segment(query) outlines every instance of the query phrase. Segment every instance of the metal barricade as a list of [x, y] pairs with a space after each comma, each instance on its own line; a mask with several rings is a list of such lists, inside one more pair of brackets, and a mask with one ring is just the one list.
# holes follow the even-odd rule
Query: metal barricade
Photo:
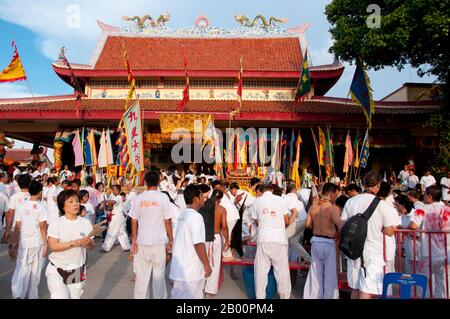
[[[444, 277], [445, 283], [445, 293], [446, 299], [450, 299], [449, 286], [449, 269], [448, 254], [449, 250], [448, 243], [448, 238], [450, 235], [450, 230], [446, 231], [437, 231], [411, 230], [400, 229], [395, 231], [394, 235], [396, 239], [396, 255], [395, 272], [403, 272], [402, 267], [404, 261], [406, 265], [406, 253], [405, 255], [405, 261], [402, 253], [403, 244], [407, 241], [402, 240], [404, 235], [412, 237], [413, 243], [413, 269], [412, 273], [426, 275], [428, 279], [428, 289], [430, 298], [433, 298], [433, 253], [432, 240], [437, 238], [438, 236], [442, 236], [443, 249], [445, 252], [445, 273]], [[419, 239], [422, 245], [427, 245], [428, 256], [420, 258], [417, 255], [416, 250]], [[428, 273], [422, 273], [425, 259], [426, 258], [429, 264]], [[383, 248], [384, 261], [386, 262], [386, 235], [384, 235]], [[428, 240], [423, 241], [424, 236], [428, 236]], [[417, 292], [414, 288], [414, 296], [417, 297]], [[416, 269], [418, 264], [420, 269]], [[386, 266], [385, 268], [385, 274], [386, 272]]]

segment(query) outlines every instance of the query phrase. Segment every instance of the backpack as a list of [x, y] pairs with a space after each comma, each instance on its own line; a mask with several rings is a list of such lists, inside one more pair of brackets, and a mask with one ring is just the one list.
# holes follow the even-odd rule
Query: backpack
[[347, 220], [342, 229], [341, 232], [339, 248], [341, 252], [349, 258], [353, 260], [362, 257], [365, 242], [367, 235], [368, 222], [380, 201], [379, 197], [375, 197], [367, 209], [363, 214], [359, 213]]

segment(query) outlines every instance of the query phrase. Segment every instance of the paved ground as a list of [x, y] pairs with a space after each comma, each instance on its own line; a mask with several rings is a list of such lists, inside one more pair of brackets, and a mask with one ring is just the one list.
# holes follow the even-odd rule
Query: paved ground
[[[132, 273], [132, 263], [127, 260], [128, 253], [122, 251], [121, 246], [115, 246], [112, 251], [106, 254], [99, 253], [101, 240], [97, 239], [95, 248], [88, 252], [88, 264], [87, 279], [83, 299], [129, 299], [133, 298], [133, 292], [134, 284], [130, 280]], [[215, 298], [226, 299], [247, 299], [247, 295], [242, 274], [242, 267], [238, 266], [233, 266], [234, 272], [237, 276], [238, 280], [233, 280], [230, 276], [230, 266], [224, 266], [224, 280], [223, 285], [218, 294]], [[6, 244], [0, 244], [0, 299], [11, 299], [11, 280], [15, 267], [15, 263], [9, 258]], [[44, 268], [42, 272], [39, 294], [40, 298], [48, 299], [49, 297]], [[294, 288], [292, 291], [292, 298], [298, 299], [302, 295], [302, 291], [305, 278], [298, 277], [300, 289]], [[170, 281], [167, 279], [168, 290], [170, 295]], [[166, 273], [167, 274], [170, 266], [169, 264]]]

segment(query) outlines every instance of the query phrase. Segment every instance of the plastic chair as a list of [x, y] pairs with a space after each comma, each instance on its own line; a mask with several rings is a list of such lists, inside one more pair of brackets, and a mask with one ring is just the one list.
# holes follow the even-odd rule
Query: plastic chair
[[428, 281], [427, 277], [423, 275], [417, 274], [395, 273], [385, 273], [383, 281], [383, 292], [381, 298], [386, 300], [387, 294], [388, 286], [392, 284], [398, 284], [400, 287], [400, 299], [411, 299], [411, 287], [418, 286], [422, 288], [422, 298], [425, 298]]

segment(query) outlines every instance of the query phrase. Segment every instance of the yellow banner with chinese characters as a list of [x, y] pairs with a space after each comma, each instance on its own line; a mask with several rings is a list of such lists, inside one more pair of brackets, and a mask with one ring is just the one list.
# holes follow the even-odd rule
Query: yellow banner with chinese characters
[[193, 133], [195, 132], [195, 121], [201, 121], [201, 127], [198, 127], [202, 133], [206, 128], [210, 120], [213, 121], [213, 117], [208, 114], [160, 114], [160, 125], [162, 134], [171, 134], [178, 129], [183, 129]]

